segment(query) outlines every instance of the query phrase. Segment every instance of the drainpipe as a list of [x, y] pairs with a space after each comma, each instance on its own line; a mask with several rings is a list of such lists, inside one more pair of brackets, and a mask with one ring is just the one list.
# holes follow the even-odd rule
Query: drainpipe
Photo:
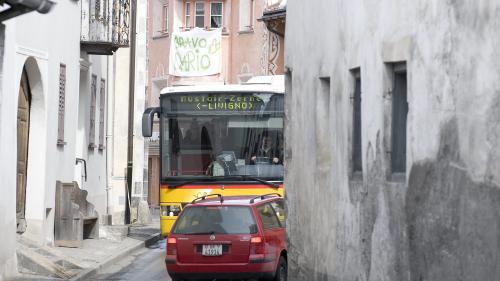
[[128, 127], [128, 140], [127, 163], [127, 190], [125, 216], [125, 223], [130, 225], [130, 214], [131, 194], [132, 186], [133, 164], [133, 141], [134, 119], [134, 102], [135, 80], [135, 74], [136, 34], [136, 11], [137, 7], [136, 0], [131, 0], [131, 18], [130, 41], [130, 59], [129, 82], [129, 94]]

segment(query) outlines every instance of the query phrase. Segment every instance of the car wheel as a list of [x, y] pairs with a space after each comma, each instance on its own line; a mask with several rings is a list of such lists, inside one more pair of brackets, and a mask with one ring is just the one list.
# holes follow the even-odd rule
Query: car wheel
[[286, 259], [282, 256], [280, 256], [279, 262], [277, 267], [276, 272], [274, 279], [274, 281], [286, 281], [287, 279], [287, 263]]

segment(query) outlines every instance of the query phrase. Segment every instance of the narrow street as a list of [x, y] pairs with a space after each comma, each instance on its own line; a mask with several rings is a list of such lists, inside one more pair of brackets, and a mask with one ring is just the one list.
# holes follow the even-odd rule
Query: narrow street
[[106, 268], [97, 274], [89, 278], [89, 280], [121, 280], [119, 281], [131, 280], [165, 281], [169, 281], [171, 280], [167, 273], [164, 262], [165, 248], [165, 240], [163, 239], [148, 247], [137, 251], [128, 257], [123, 259], [112, 266]]

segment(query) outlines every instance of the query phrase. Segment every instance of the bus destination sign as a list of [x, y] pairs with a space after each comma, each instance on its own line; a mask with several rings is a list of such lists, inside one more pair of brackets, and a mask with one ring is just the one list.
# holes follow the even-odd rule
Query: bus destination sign
[[264, 103], [262, 98], [254, 95], [242, 94], [220, 94], [216, 95], [210, 94], [198, 94], [194, 95], [182, 95], [174, 97], [170, 97], [172, 105], [176, 103], [176, 111], [259, 111]]

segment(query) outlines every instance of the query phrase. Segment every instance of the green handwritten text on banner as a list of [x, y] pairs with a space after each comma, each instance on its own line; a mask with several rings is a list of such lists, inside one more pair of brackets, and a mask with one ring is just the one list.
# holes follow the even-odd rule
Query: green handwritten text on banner
[[173, 32], [170, 48], [169, 71], [170, 75], [179, 76], [188, 76], [186, 77], [213, 75], [221, 72], [221, 30], [208, 31], [198, 28], [185, 32]]

